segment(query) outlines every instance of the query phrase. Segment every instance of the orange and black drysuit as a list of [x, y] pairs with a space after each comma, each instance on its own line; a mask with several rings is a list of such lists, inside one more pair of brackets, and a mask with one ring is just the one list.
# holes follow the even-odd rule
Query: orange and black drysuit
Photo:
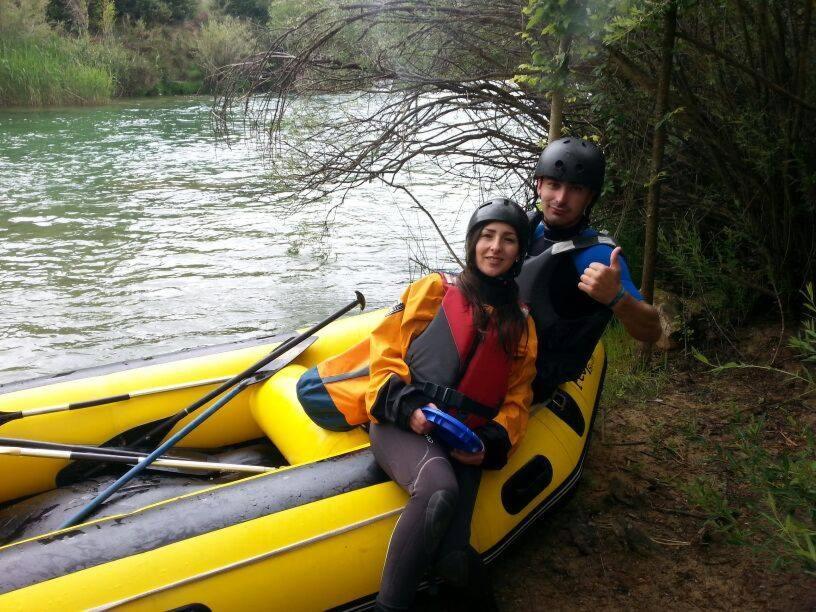
[[[409, 430], [408, 421], [414, 410], [432, 402], [447, 410], [456, 409], [470, 413], [465, 421], [482, 439], [486, 447], [485, 468], [500, 469], [506, 462], [508, 454], [521, 438], [526, 428], [532, 393], [530, 384], [535, 374], [536, 338], [533, 320], [527, 317], [527, 329], [514, 356], [508, 356], [501, 347], [494, 325], [482, 339], [473, 328], [468, 306], [459, 290], [440, 274], [431, 274], [411, 284], [404, 292], [400, 301], [370, 336], [370, 379], [366, 401], [367, 410], [375, 422], [390, 422]], [[472, 401], [463, 408], [455, 401], [446, 406], [440, 392], [435, 397], [428, 389], [434, 386], [456, 389]]]
[[[536, 338], [532, 318], [526, 317], [527, 329], [513, 356], [504, 351], [493, 322], [484, 335], [474, 329], [472, 310], [453, 280], [435, 273], [410, 284], [397, 304], [370, 336], [370, 376], [365, 404], [373, 422], [370, 431], [373, 454], [387, 474], [411, 494], [391, 538], [377, 601], [379, 610], [407, 610], [424, 570], [434, 563], [438, 574], [455, 583], [473, 582], [473, 552], [469, 550], [470, 524], [482, 468], [502, 468], [511, 450], [525, 433], [532, 396], [531, 384], [535, 373]], [[485, 443], [485, 456], [481, 466], [466, 465], [450, 458], [447, 451], [430, 436], [417, 435], [409, 428], [410, 415], [418, 408], [432, 402], [463, 419]], [[511, 295], [505, 282], [484, 277], [480, 285], [480, 296], [487, 306]]]

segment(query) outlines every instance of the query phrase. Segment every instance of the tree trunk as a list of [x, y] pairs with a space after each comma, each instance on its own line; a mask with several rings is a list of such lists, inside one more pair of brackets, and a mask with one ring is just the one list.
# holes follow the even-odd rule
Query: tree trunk
[[668, 99], [670, 86], [677, 16], [677, 3], [671, 2], [664, 16], [664, 34], [661, 49], [662, 62], [657, 89], [655, 113], [655, 122], [651, 160], [650, 179], [647, 198], [643, 271], [641, 285], [641, 292], [648, 303], [653, 303], [654, 291], [654, 281], [657, 253], [658, 214], [661, 190], [661, 175], [666, 136], [665, 117], [668, 111]]
[[572, 35], [570, 32], [566, 32], [561, 39], [559, 45], [559, 54], [563, 59], [558, 71], [558, 77], [559, 83], [552, 93], [551, 106], [548, 134], [548, 144], [561, 137], [563, 120], [564, 87], [569, 68], [569, 52]]

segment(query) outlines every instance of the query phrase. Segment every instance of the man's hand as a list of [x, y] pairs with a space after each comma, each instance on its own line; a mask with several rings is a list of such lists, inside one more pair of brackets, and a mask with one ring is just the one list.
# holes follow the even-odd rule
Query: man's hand
[[[420, 435], [424, 435], [430, 433], [434, 426], [432, 423], [427, 420], [421, 409], [417, 409], [410, 415], [409, 424], [411, 430]], [[435, 407], [434, 403], [429, 406]]]
[[621, 265], [619, 259], [622, 248], [617, 246], [611, 253], [609, 266], [596, 262], [591, 263], [584, 271], [580, 278], [579, 289], [601, 304], [608, 305], [616, 296], [621, 287]]
[[484, 461], [485, 451], [480, 451], [476, 453], [471, 453], [456, 449], [451, 450], [451, 457], [464, 464], [468, 465], [479, 466]]

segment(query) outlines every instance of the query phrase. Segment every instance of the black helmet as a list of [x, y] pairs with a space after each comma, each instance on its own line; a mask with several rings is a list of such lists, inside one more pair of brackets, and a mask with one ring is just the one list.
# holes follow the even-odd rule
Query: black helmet
[[576, 137], [565, 137], [554, 141], [547, 146], [541, 154], [535, 168], [534, 178], [547, 177], [558, 180], [586, 186], [599, 195], [603, 185], [605, 170], [605, 158], [600, 149], [592, 143]]
[[527, 215], [521, 207], [515, 201], [505, 198], [494, 198], [480, 205], [473, 213], [468, 223], [466, 236], [468, 241], [475, 231], [485, 224], [491, 222], [503, 222], [509, 224], [516, 232], [519, 243], [519, 261], [511, 268], [510, 273], [514, 277], [520, 273], [522, 263], [529, 249], [530, 237], [530, 223]]

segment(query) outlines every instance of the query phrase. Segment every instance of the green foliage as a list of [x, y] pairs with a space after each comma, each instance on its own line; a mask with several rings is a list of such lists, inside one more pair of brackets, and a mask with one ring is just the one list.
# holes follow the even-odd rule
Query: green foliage
[[142, 21], [120, 34], [121, 44], [131, 52], [138, 60], [131, 65], [132, 70], [128, 72], [131, 93], [125, 95], [184, 95], [200, 92], [203, 86], [203, 76], [196, 59], [195, 48], [198, 30], [191, 28], [181, 28], [166, 26], [148, 27]]
[[110, 36], [113, 32], [116, 16], [115, 0], [99, 0], [98, 7], [98, 19], [95, 25], [99, 32], [105, 36]]
[[89, 62], [83, 55], [82, 43], [53, 36], [47, 38], [17, 37], [4, 37], [0, 44], [0, 105], [7, 106], [25, 105], [36, 106], [67, 104], [95, 104], [108, 100], [114, 92], [114, 81], [110, 71], [103, 66]]
[[142, 20], [149, 24], [165, 24], [178, 22], [193, 18], [198, 7], [197, 0], [115, 0], [117, 14], [127, 16], [134, 20]]
[[216, 83], [219, 69], [224, 66], [236, 63], [245, 58], [253, 52], [258, 45], [251, 28], [246, 22], [231, 16], [226, 16], [218, 19], [213, 18], [203, 27], [195, 42], [195, 52], [197, 60], [207, 76], [207, 84]]
[[681, 487], [691, 505], [701, 509], [707, 516], [707, 522], [717, 530], [728, 533], [732, 543], [744, 543], [746, 535], [741, 529], [736, 519], [739, 515], [739, 511], [730, 504], [725, 492], [725, 486], [711, 475], [695, 476], [695, 478]]
[[816, 296], [814, 296], [814, 288], [812, 283], [808, 283], [806, 287], [802, 292], [804, 299], [804, 313], [801, 330], [797, 336], [791, 338], [789, 344], [793, 349], [797, 351], [801, 359], [806, 363], [812, 364], [816, 363]]
[[50, 34], [50, 29], [47, 22], [47, 12], [49, 5], [48, 0], [0, 0], [0, 35], [5, 39], [24, 37], [42, 37]]
[[739, 410], [732, 417], [728, 434], [734, 441], [727, 445], [714, 445], [705, 437], [697, 437], [694, 442], [712, 457], [711, 464], [719, 467], [680, 485], [691, 505], [703, 511], [710, 526], [725, 535], [730, 543], [751, 546], [772, 556], [775, 567], [797, 567], [809, 572], [816, 570], [816, 441], [808, 426], [790, 419], [786, 428], [798, 442], [779, 448], [771, 447], [771, 441], [779, 438], [779, 425], [769, 425], [765, 417], [752, 417], [746, 422], [741, 421]]
[[269, 4], [268, 0], [216, 0], [215, 5], [223, 14], [247, 19], [261, 23], [265, 23], [269, 18]]
[[613, 319], [603, 337], [604, 346], [606, 350], [608, 362], [606, 377], [603, 392], [603, 402], [622, 400], [630, 401], [658, 396], [667, 379], [665, 367], [648, 368], [644, 366], [638, 352], [638, 346], [618, 321]]
[[664, 281], [678, 290], [683, 295], [701, 303], [712, 320], [723, 326], [740, 323], [748, 317], [759, 295], [755, 287], [769, 288], [771, 284], [768, 278], [752, 276], [748, 278], [740, 271], [757, 267], [757, 263], [752, 261], [752, 251], [747, 248], [751, 242], [746, 228], [732, 225], [719, 228], [714, 234], [704, 238], [700, 226], [689, 217], [682, 217], [659, 232], [659, 255], [666, 265], [663, 272]]

